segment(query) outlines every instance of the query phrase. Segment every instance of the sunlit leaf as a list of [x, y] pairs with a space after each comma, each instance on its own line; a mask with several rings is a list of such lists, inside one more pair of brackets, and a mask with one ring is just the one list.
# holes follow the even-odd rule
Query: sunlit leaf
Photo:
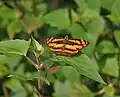
[[[118, 77], [119, 73], [119, 69], [117, 61], [117, 58], [115, 57], [111, 58], [108, 58], [106, 61], [105, 67], [104, 67], [102, 71], [106, 74], [110, 75], [111, 76]], [[112, 70], [112, 71], [111, 72], [111, 70]]]
[[31, 39], [31, 48], [33, 51], [36, 57], [39, 57], [44, 51], [44, 47], [43, 49], [42, 45], [40, 45], [32, 36]]
[[93, 93], [84, 85], [82, 84], [76, 83], [72, 85], [71, 93], [70, 97], [94, 97]]
[[55, 97], [69, 97], [70, 90], [71, 86], [70, 88], [70, 83], [68, 81], [62, 82], [61, 82], [57, 80], [56, 81], [54, 86], [55, 92], [55, 94], [54, 92]]
[[89, 60], [89, 56], [88, 58], [85, 54], [82, 54], [82, 55], [74, 57], [60, 56], [56, 56], [51, 60], [56, 61], [60, 61], [61, 63], [64, 62], [69, 65], [73, 66], [76, 70], [78, 70], [80, 74], [84, 75], [94, 80], [102, 83], [105, 84], [105, 83], [102, 79], [98, 73], [96, 66], [96, 63], [90, 59]]
[[66, 79], [72, 83], [73, 83], [77, 81], [79, 81], [79, 74], [77, 70], [71, 66], [65, 66], [62, 68], [62, 72], [63, 74], [66, 78]]
[[[69, 15], [68, 17], [69, 13], [68, 15], [68, 10], [66, 9], [58, 9], [60, 10], [56, 10], [49, 13], [44, 16], [44, 19], [45, 23], [46, 23], [53, 27], [63, 28], [67, 28], [70, 24]], [[61, 17], [62, 17], [62, 18], [61, 19]]]
[[114, 32], [115, 38], [116, 40], [119, 47], [120, 47], [120, 31], [116, 31]]
[[109, 41], [103, 41], [99, 43], [96, 49], [97, 52], [99, 53], [108, 54], [117, 53], [118, 49], [116, 48], [115, 47], [113, 43]]
[[30, 42], [28, 41], [16, 39], [17, 40], [15, 40], [1, 41], [0, 44], [0, 52], [1, 54], [10, 55], [8, 54], [17, 55], [22, 55], [26, 56], [27, 51], [29, 47]]

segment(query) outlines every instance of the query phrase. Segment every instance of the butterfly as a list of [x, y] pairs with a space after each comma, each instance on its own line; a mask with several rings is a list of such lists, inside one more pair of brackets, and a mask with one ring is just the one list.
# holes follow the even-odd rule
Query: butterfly
[[88, 46], [89, 42], [82, 39], [69, 39], [68, 36], [63, 37], [65, 38], [61, 37], [51, 37], [47, 38], [46, 42], [47, 42], [49, 49], [56, 55], [72, 55], [77, 53], [82, 49], [87, 46]]

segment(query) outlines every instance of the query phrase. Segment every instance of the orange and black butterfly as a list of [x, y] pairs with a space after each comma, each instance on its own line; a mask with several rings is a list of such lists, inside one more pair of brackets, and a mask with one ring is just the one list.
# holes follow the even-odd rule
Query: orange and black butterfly
[[65, 38], [61, 37], [51, 37], [47, 39], [47, 43], [49, 48], [54, 54], [59, 55], [72, 55], [78, 53], [78, 51], [79, 51], [85, 47], [88, 46], [89, 42], [86, 41], [82, 39], [69, 39], [68, 36], [65, 36]]

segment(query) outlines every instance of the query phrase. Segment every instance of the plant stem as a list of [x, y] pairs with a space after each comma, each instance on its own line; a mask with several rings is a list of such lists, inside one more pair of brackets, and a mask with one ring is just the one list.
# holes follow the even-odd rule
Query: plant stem
[[[39, 78], [41, 75], [42, 70], [41, 72], [41, 70], [43, 66], [42, 62], [41, 64], [39, 58], [36, 58], [37, 63], [38, 67], [38, 90], [40, 91], [42, 87], [43, 83], [44, 82], [40, 79]], [[39, 92], [39, 97], [44, 97], [40, 94]]]
[[30, 59], [29, 57], [25, 56], [28, 61], [33, 65], [34, 65], [37, 70], [38, 70], [38, 64], [37, 64]]
[[8, 94], [8, 92], [5, 86], [3, 85], [2, 84], [3, 94], [4, 92], [4, 97], [9, 97]]
[[119, 72], [118, 83], [120, 80], [120, 49], [119, 47], [118, 56], [118, 60]]

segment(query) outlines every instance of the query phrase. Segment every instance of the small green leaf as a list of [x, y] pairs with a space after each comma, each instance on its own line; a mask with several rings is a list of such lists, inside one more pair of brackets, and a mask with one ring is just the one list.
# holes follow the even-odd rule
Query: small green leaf
[[[115, 57], [111, 58], [108, 58], [106, 61], [105, 67], [104, 67], [102, 71], [107, 74], [111, 76], [118, 77], [119, 73], [119, 69], [117, 61], [117, 58]], [[112, 70], [112, 71], [111, 72], [111, 70]]]
[[101, 6], [106, 9], [110, 11], [111, 11], [111, 10], [114, 0], [100, 0]]
[[29, 80], [40, 79], [44, 81], [45, 81], [46, 84], [50, 85], [49, 81], [46, 79], [45, 78], [32, 75], [26, 75], [28, 74], [24, 75], [17, 73], [10, 73], [12, 74], [8, 75], [8, 77], [21, 78], [19, 79], [25, 80]]
[[75, 1], [81, 12], [86, 8], [86, 5], [85, 0], [75, 0]]
[[8, 63], [7, 57], [4, 55], [0, 55], [0, 65], [3, 65]]
[[72, 85], [71, 93], [70, 97], [94, 97], [93, 93], [84, 85], [82, 84], [76, 83]]
[[97, 52], [100, 53], [106, 54], [117, 53], [118, 49], [116, 48], [115, 47], [112, 42], [108, 41], [103, 41], [99, 43], [96, 49]]
[[88, 8], [89, 8], [96, 11], [97, 12], [101, 11], [100, 10], [100, 0], [88, 0], [87, 3]]
[[15, 40], [1, 41], [0, 44], [0, 53], [6, 55], [10, 55], [8, 54], [13, 55], [22, 55], [26, 56], [27, 51], [29, 47], [30, 42], [28, 41], [16, 39], [17, 40]]
[[70, 91], [70, 87], [71, 89], [70, 84], [68, 81], [63, 82], [59, 82], [61, 81], [56, 80], [54, 87], [55, 91], [54, 96], [57, 97], [69, 97]]
[[97, 71], [96, 64], [97, 66], [97, 64], [84, 54], [82, 54], [82, 55], [74, 57], [60, 56], [56, 56], [51, 59], [54, 61], [59, 61], [63, 64], [62, 62], [64, 62], [69, 65], [73, 66], [76, 70], [78, 70], [80, 74], [84, 75], [94, 80], [102, 83], [105, 84], [105, 83], [100, 76]]
[[14, 78], [7, 80], [4, 85], [9, 89], [14, 91], [18, 88], [16, 87], [22, 87], [20, 81], [18, 79]]
[[120, 31], [115, 31], [114, 34], [116, 40], [119, 47], [120, 47]]
[[115, 0], [113, 3], [111, 12], [113, 13], [108, 17], [113, 21], [118, 21], [116, 22], [120, 21], [120, 6], [119, 8], [120, 4], [120, 0]]
[[69, 16], [67, 15], [69, 15], [68, 10], [69, 9], [60, 9], [53, 11], [44, 16], [44, 18], [43, 18], [46, 23], [49, 24], [53, 27], [63, 28], [67, 28], [70, 24]]
[[66, 78], [66, 79], [72, 83], [73, 83], [77, 81], [79, 81], [79, 74], [77, 70], [71, 66], [65, 66], [62, 68], [62, 72], [63, 74]]
[[43, 55], [44, 49], [42, 46], [43, 45], [40, 45], [32, 36], [31, 39], [31, 48], [33, 51], [36, 57], [39, 57], [42, 53]]
[[105, 93], [111, 97], [114, 97], [115, 90], [112, 84], [108, 84], [110, 85], [104, 87], [103, 89]]
[[21, 30], [21, 21], [17, 19], [13, 21], [9, 24], [9, 25], [7, 29], [8, 34], [10, 38], [13, 38], [15, 34], [20, 32]]
[[0, 55], [0, 77], [2, 77], [8, 74], [9, 72], [7, 67], [8, 66], [4, 65], [8, 63], [7, 58], [6, 56], [2, 55]]
[[71, 16], [73, 24], [74, 22], [78, 22], [79, 21], [79, 17], [77, 13], [72, 9], [71, 12]]

